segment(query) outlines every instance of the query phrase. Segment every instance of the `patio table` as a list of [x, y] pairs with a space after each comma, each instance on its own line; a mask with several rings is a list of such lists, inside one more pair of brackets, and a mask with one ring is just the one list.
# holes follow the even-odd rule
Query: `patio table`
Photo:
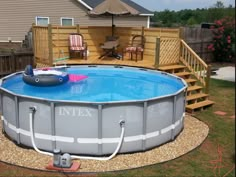
[[100, 59], [106, 56], [118, 58], [121, 58], [119, 57], [121, 56], [117, 55], [116, 50], [119, 45], [119, 40], [117, 39], [118, 40], [108, 41], [104, 42], [104, 43], [101, 47], [104, 51], [104, 53], [98, 58]]

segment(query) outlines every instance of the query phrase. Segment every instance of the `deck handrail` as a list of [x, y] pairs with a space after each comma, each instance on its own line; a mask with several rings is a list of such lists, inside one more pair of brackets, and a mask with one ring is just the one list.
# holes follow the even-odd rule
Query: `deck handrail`
[[199, 81], [205, 88], [205, 92], [208, 93], [209, 89], [209, 83], [211, 66], [206, 64], [188, 45], [184, 40], [180, 40], [180, 60], [191, 72]]

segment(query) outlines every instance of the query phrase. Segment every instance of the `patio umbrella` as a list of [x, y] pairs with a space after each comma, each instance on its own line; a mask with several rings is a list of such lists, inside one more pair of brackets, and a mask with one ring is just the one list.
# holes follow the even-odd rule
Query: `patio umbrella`
[[104, 0], [103, 2], [98, 5], [92, 10], [88, 13], [91, 15], [102, 16], [111, 16], [112, 18], [112, 37], [114, 34], [114, 16], [129, 15], [138, 15], [139, 13], [138, 11], [129, 5], [120, 0]]

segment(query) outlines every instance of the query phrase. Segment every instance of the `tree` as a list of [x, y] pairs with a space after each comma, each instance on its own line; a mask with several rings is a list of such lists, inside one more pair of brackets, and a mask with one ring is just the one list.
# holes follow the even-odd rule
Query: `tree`
[[175, 23], [176, 19], [175, 21], [174, 11], [171, 11], [167, 9], [161, 12], [156, 12], [154, 13], [154, 17], [153, 19], [157, 20], [154, 22], [158, 22], [158, 23], [168, 27], [171, 27], [171, 24]]
[[210, 22], [212, 22], [218, 19], [219, 19], [223, 18], [226, 10], [225, 11], [225, 7], [222, 1], [217, 1], [216, 4], [212, 5], [214, 6], [208, 9], [208, 18]]
[[187, 25], [192, 26], [196, 24], [197, 24], [197, 23], [194, 17], [192, 17], [187, 20]]
[[234, 19], [235, 15], [235, 9], [231, 4], [227, 7], [225, 7], [222, 1], [217, 1], [217, 2], [207, 9], [203, 8], [201, 9], [197, 8], [196, 10], [186, 9], [178, 11], [171, 11], [167, 9], [163, 11], [159, 12], [155, 12], [153, 17], [151, 18], [151, 22], [153, 22], [159, 26], [170, 27], [176, 26], [174, 27], [180, 26], [191, 25], [200, 24], [204, 22], [213, 23], [214, 23], [215, 20], [220, 19], [221, 19], [226, 16], [233, 17]]
[[214, 7], [217, 8], [224, 8], [224, 6], [223, 2], [219, 1], [217, 1], [215, 5], [214, 3]]

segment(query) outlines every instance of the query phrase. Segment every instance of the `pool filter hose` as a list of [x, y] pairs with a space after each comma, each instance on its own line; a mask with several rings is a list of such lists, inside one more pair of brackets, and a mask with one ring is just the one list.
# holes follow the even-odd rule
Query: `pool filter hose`
[[[119, 122], [121, 129], [121, 133], [119, 141], [117, 146], [115, 150], [110, 156], [106, 157], [98, 157], [82, 156], [72, 155], [71, 158], [74, 159], [78, 159], [95, 160], [104, 161], [109, 160], [116, 156], [116, 155], [119, 151], [121, 147], [122, 143], [124, 139], [125, 127], [125, 122], [126, 121], [122, 120]], [[38, 149], [35, 143], [34, 128], [34, 123], [33, 118], [34, 120], [34, 115], [36, 111], [37, 110], [35, 106], [29, 108], [29, 118], [30, 134], [31, 142], [33, 146], [33, 147], [37, 152], [45, 155], [54, 156], [54, 154], [49, 152], [42, 151]]]

